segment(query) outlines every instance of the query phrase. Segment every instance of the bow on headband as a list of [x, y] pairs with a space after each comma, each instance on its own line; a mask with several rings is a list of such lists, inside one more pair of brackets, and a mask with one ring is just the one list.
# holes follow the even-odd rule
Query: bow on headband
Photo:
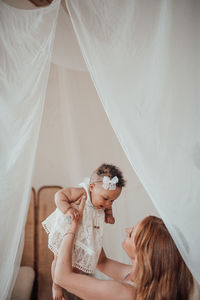
[[104, 176], [103, 179], [103, 183], [102, 185], [104, 189], [109, 190], [115, 190], [116, 188], [116, 183], [118, 183], [118, 181], [119, 181], [117, 176], [116, 176], [111, 179], [107, 176]]

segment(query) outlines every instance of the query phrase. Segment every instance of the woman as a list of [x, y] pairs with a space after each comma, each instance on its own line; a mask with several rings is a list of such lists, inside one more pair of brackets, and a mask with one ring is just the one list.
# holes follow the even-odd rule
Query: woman
[[[57, 264], [54, 275], [54, 279], [57, 284], [83, 299], [94, 300], [135, 300], [188, 300], [193, 291], [193, 277], [185, 264], [163, 222], [159, 218], [150, 216], [144, 219], [134, 227], [126, 229], [127, 236], [122, 244], [123, 248], [132, 261], [132, 265], [123, 264], [107, 258], [103, 250], [102, 250], [98, 265], [98, 269], [105, 274], [114, 280], [101, 280], [85, 275], [73, 273], [72, 268], [72, 248], [75, 235], [78, 225], [78, 221], [74, 220], [71, 224], [70, 228], [64, 237], [58, 256]], [[80, 214], [82, 213], [85, 202], [83, 198], [80, 205]]]

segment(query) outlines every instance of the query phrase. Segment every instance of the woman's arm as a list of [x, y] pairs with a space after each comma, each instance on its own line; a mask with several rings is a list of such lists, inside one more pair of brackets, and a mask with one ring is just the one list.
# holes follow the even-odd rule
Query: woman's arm
[[100, 280], [86, 275], [73, 273], [70, 274], [65, 272], [60, 278], [55, 279], [57, 284], [63, 288], [67, 289], [71, 293], [72, 293], [85, 300], [124, 300], [135, 300], [135, 288], [130, 285], [120, 282], [112, 280]]
[[122, 281], [128, 274], [132, 272], [133, 267], [132, 265], [124, 264], [114, 260], [107, 258], [103, 249], [102, 250], [99, 259], [97, 267], [99, 271], [116, 280]]
[[[74, 239], [75, 233], [78, 227], [78, 223], [75, 219], [71, 224], [67, 234], [64, 236], [59, 252], [55, 269], [54, 278], [54, 282], [60, 286], [66, 289], [70, 292], [86, 300], [122, 300], [131, 300], [135, 299], [135, 288], [119, 281], [107, 280], [101, 280], [85, 275], [81, 274], [73, 273], [72, 266], [72, 250]], [[80, 206], [80, 214], [82, 214], [83, 209], [85, 202], [82, 198]]]

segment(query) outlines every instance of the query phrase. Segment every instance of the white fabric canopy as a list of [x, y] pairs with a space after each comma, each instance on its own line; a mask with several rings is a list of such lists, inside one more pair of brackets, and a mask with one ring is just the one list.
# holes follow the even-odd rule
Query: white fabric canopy
[[52, 48], [56, 25], [56, 17], [60, 2], [61, 1], [57, 0], [50, 7], [28, 11], [11, 7], [1, 1], [0, 6], [0, 109], [0, 147], [1, 151], [0, 162], [0, 188], [1, 192], [0, 213], [1, 214], [0, 223], [1, 232], [0, 239], [0, 243], [1, 247], [0, 252], [0, 299], [8, 299], [11, 292], [12, 278], [16, 278], [21, 251], [18, 251], [26, 216], [35, 156], [44, 102], [49, 70]]
[[[200, 124], [199, 91], [199, 63], [198, 58], [200, 21], [198, 17], [200, 10], [200, 2], [183, 0], [162, 2], [154, 1], [115, 0], [89, 1], [74, 0], [67, 3], [80, 46], [104, 108], [115, 132], [129, 160], [167, 225], [183, 257], [196, 278], [200, 283], [199, 238], [199, 199], [200, 139], [198, 129]], [[1, 145], [0, 168], [1, 201], [0, 206], [1, 219], [0, 254], [0, 292], [2, 299], [8, 299], [11, 291], [12, 280], [15, 276], [20, 258], [20, 243], [28, 205], [29, 194], [49, 72], [49, 66], [60, 0], [55, 0], [49, 7], [37, 9], [31, 11], [12, 8], [0, 1], [0, 90], [1, 120], [0, 141]], [[94, 161], [99, 163], [101, 157], [110, 157], [117, 164], [120, 153], [116, 153], [117, 143], [114, 138], [110, 139], [105, 135], [98, 138], [98, 134], [104, 134], [108, 127], [104, 119], [101, 132], [101, 120], [93, 113], [101, 108], [89, 100], [96, 96], [91, 89], [88, 100], [84, 88], [90, 86], [84, 63], [81, 58], [76, 62], [78, 50], [76, 46], [67, 48], [68, 38], [73, 34], [68, 19], [61, 18], [58, 23], [56, 39], [56, 45], [63, 43], [63, 47], [54, 47], [53, 62], [63, 67], [54, 67], [57, 78], [48, 84], [59, 87], [57, 91], [49, 90], [52, 95], [52, 111], [59, 110], [56, 123], [61, 115], [60, 126], [63, 124], [62, 136], [66, 138], [64, 149], [67, 149], [66, 168], [70, 167], [66, 181], [76, 183], [77, 174], [84, 175], [89, 164], [92, 169]], [[123, 228], [126, 224], [128, 212], [132, 223], [132, 215], [138, 215], [138, 197], [132, 196], [127, 210], [127, 202], [117, 203], [117, 216], [120, 220], [113, 229], [113, 234], [123, 236]], [[95, 154], [95, 147], [99, 148], [98, 158], [92, 160], [90, 150]], [[98, 142], [85, 136], [85, 132], [95, 136]], [[112, 245], [119, 245], [119, 237], [112, 240]], [[69, 30], [63, 40], [64, 29], [67, 24]], [[58, 108], [54, 102], [62, 99]], [[74, 115], [79, 117], [75, 120], [71, 119]], [[76, 170], [71, 170], [76, 163]], [[88, 102], [91, 106], [88, 113]], [[62, 9], [59, 13], [64, 17]], [[67, 128], [70, 135], [66, 136]], [[82, 156], [88, 157], [83, 161]]]
[[86, 65], [81, 54], [80, 48], [77, 42], [76, 37], [74, 33], [73, 27], [71, 23], [69, 15], [66, 13], [61, 5], [60, 7], [58, 21], [57, 23], [56, 30], [54, 46], [52, 57], [52, 63], [53, 63], [63, 68], [65, 68], [77, 71], [83, 71], [88, 72]]
[[199, 100], [200, 90], [199, 48], [200, 36], [200, 2], [183, 0], [173, 1], [130, 1], [110, 0], [94, 1], [68, 0], [67, 5], [81, 49], [102, 103], [114, 130], [129, 160], [165, 222], [176, 244], [189, 268], [200, 284], [200, 220], [199, 216], [200, 208], [200, 104]]

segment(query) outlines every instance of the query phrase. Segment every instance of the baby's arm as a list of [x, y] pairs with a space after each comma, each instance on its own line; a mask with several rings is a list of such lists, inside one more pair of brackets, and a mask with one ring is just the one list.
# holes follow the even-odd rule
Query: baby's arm
[[85, 194], [86, 194], [84, 189], [83, 188], [79, 188], [69, 187], [70, 188], [65, 188], [58, 191], [55, 195], [55, 202], [58, 209], [59, 209], [65, 214], [73, 219], [75, 218], [75, 219], [79, 217], [79, 213], [77, 209], [71, 206], [72, 203], [75, 202], [78, 204], [79, 204], [81, 197]]
[[115, 222], [115, 218], [113, 216], [112, 207], [111, 207], [109, 208], [108, 208], [104, 210], [105, 214], [105, 222], [110, 224], [114, 224]]

